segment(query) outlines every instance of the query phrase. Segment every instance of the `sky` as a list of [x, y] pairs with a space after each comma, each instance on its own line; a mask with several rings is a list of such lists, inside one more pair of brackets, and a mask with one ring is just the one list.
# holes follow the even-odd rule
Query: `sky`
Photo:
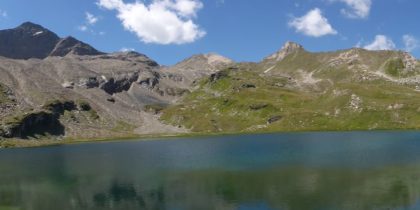
[[204, 53], [217, 53], [237, 61], [259, 61], [270, 54], [279, 50], [286, 41], [296, 42], [304, 46], [308, 51], [317, 52], [359, 47], [371, 50], [393, 49], [407, 51], [420, 58], [420, 0], [270, 0], [99, 0], [0, 0], [0, 29], [14, 28], [27, 20], [41, 25], [63, 37], [71, 35], [84, 42], [88, 43], [99, 50], [106, 52], [133, 50], [143, 53], [163, 65], [172, 65], [195, 54]]

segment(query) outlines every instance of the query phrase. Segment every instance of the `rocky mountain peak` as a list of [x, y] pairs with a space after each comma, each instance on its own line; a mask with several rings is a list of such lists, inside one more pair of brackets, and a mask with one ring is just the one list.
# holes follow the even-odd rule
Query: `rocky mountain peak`
[[69, 54], [78, 55], [100, 55], [105, 53], [100, 52], [89, 45], [83, 42], [82, 42], [71, 36], [67, 37], [62, 39], [57, 43], [55, 47], [51, 52], [49, 56], [61, 56], [61, 57], [65, 56]]
[[28, 30], [45, 30], [45, 28], [40, 25], [30, 22], [26, 22], [22, 23], [20, 26], [16, 27], [19, 29]]
[[280, 61], [282, 60], [288, 55], [301, 50], [304, 50], [303, 46], [294, 42], [288, 41], [283, 46], [280, 51], [278, 51], [264, 59], [267, 60], [271, 60]]
[[203, 55], [205, 59], [206, 59], [208, 64], [213, 65], [229, 64], [234, 62], [234, 61], [226, 57], [222, 56], [218, 54], [212, 53], [208, 53]]
[[59, 39], [59, 38], [56, 34], [41, 26], [30, 22], [26, 22], [21, 25], [13, 29], [0, 30], [0, 56], [2, 56], [14, 59], [44, 58], [48, 56], [48, 55], [55, 46]]
[[73, 37], [67, 37], [62, 39], [53, 32], [40, 25], [30, 22], [26, 22], [13, 29], [0, 30], [0, 56], [15, 59], [27, 59], [34, 58], [43, 59], [49, 56], [64, 56], [68, 54], [83, 55], [99, 55], [104, 53], [98, 51], [89, 45], [78, 40]]
[[302, 45], [299, 44], [294, 42], [289, 41], [285, 43], [281, 50], [281, 51], [292, 52], [299, 50], [304, 49]]
[[201, 54], [195, 55], [184, 60], [180, 62], [173, 66], [167, 67], [164, 70], [164, 71], [174, 75], [182, 75], [182, 80], [187, 86], [191, 85], [195, 81], [203, 77], [208, 76], [214, 73], [223, 69], [234, 62], [234, 61], [230, 59], [220, 55], [213, 53], [206, 54]]
[[194, 55], [188, 58], [177, 64], [175, 65], [189, 65], [187, 66], [196, 65], [208, 65], [213, 66], [224, 65], [229, 64], [234, 62], [234, 61], [230, 59], [225, 57], [218, 54], [212, 53], [208, 53], [206, 54], [200, 54]]

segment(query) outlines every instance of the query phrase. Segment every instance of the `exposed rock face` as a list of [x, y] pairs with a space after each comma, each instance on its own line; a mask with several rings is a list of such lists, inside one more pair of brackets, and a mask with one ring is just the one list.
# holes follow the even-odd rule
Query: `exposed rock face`
[[210, 75], [209, 81], [211, 82], [215, 82], [221, 79], [229, 76], [229, 73], [226, 71], [221, 71], [214, 73]]
[[54, 33], [46, 29], [39, 25], [27, 22], [13, 29], [3, 30], [0, 31], [0, 56], [16, 59], [43, 58], [47, 57], [54, 48], [60, 38]]
[[106, 92], [111, 95], [117, 93], [123, 92], [124, 91], [128, 91], [133, 83], [138, 80], [138, 76], [139, 77], [137, 72], [133, 72], [135, 73], [129, 73], [121, 75], [116, 76], [118, 77], [107, 79], [109, 80], [100, 85], [100, 88], [104, 90]]
[[143, 71], [145, 72], [141, 72], [139, 76], [138, 74], [138, 81], [137, 81], [142, 87], [150, 89], [154, 89], [157, 84], [158, 84], [160, 79], [161, 79], [161, 75], [157, 72], [147, 71]]
[[41, 111], [37, 112], [30, 113], [24, 116], [20, 119], [16, 119], [16, 121], [8, 123], [0, 128], [0, 136], [8, 138], [20, 138], [25, 139], [29, 137], [35, 137], [38, 135], [44, 135], [48, 134], [51, 135], [60, 136], [65, 134], [65, 128], [59, 121], [57, 117], [54, 113]]
[[140, 63], [145, 64], [152, 67], [157, 67], [160, 65], [159, 64], [145, 55], [137, 52], [131, 51], [127, 51], [129, 52], [119, 52], [108, 54], [103, 55], [98, 58], [105, 59], [116, 59], [124, 61], [128, 61], [137, 62], [133, 65], [137, 65], [137, 63]]
[[56, 45], [55, 47], [49, 55], [50, 56], [58, 56], [62, 57], [68, 55], [68, 54], [79, 55], [100, 55], [105, 53], [100, 52], [89, 45], [78, 40], [70, 36], [60, 40]]
[[231, 59], [215, 54], [211, 53], [209, 54], [205, 54], [195, 55], [182, 61], [174, 66], [166, 68], [162, 70], [169, 78], [177, 82], [181, 82], [185, 84], [185, 88], [189, 86], [200, 78], [208, 76], [217, 72], [225, 68], [234, 63]]
[[65, 111], [73, 111], [77, 109], [77, 106], [75, 102], [73, 101], [64, 101], [56, 100], [54, 101], [49, 103], [44, 106], [43, 108], [55, 114], [59, 115], [64, 114]]
[[268, 119], [267, 122], [268, 124], [272, 124], [282, 119], [283, 117], [278, 115], [277, 116], [273, 116]]
[[281, 50], [265, 58], [265, 60], [272, 60], [277, 61], [277, 62], [282, 60], [288, 55], [300, 50], [304, 50], [304, 48], [300, 45], [296, 43], [292, 42], [286, 42], [284, 46], [283, 46]]
[[0, 56], [15, 59], [27, 59], [34, 58], [43, 59], [49, 56], [65, 56], [69, 54], [80, 55], [99, 55], [103, 54], [92, 47], [72, 37], [68, 37], [61, 40], [56, 34], [41, 26], [30, 22], [27, 22], [13, 29], [0, 30]]
[[0, 83], [0, 119], [3, 118], [11, 113], [15, 110], [17, 105], [16, 100], [16, 96], [15, 96], [13, 91], [8, 87]]

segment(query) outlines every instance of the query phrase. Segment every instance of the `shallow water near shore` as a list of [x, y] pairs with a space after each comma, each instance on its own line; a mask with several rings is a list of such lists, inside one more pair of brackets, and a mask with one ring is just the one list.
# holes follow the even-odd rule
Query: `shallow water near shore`
[[40, 148], [8, 149], [0, 150], [0, 209], [169, 209], [173, 210], [214, 209], [260, 210], [287, 209], [420, 209], [420, 132], [327, 132], [321, 133], [268, 134], [231, 136], [178, 138], [169, 140], [108, 142], [56, 146]]

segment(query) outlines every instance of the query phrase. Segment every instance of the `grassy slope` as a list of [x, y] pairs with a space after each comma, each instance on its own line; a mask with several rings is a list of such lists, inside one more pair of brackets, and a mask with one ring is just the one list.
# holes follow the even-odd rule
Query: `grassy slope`
[[[317, 77], [330, 79], [334, 84], [322, 86], [322, 91], [313, 91], [287, 87], [287, 78], [275, 76], [261, 76], [262, 69], [260, 65], [245, 65], [247, 69], [240, 65], [239, 70], [229, 70], [229, 76], [214, 82], [204, 80], [199, 89], [188, 96], [180, 103], [165, 110], [161, 119], [168, 123], [185, 126], [195, 132], [253, 132], [325, 130], [357, 130], [380, 129], [420, 129], [420, 93], [411, 88], [382, 80], [375, 80], [357, 83], [348, 78], [355, 77], [358, 71], [350, 70], [344, 65], [331, 70], [320, 63], [337, 54], [331, 53], [313, 54], [305, 52], [301, 52], [287, 56], [282, 62], [276, 64], [276, 69], [282, 73], [292, 75], [299, 69], [307, 71], [318, 70]], [[366, 63], [373, 69], [380, 69], [385, 62], [398, 54], [398, 52], [384, 51], [372, 55], [363, 50], [361, 53]], [[282, 119], [272, 124], [268, 124], [267, 119], [280, 115]], [[359, 101], [356, 108], [351, 106], [352, 96]], [[257, 88], [241, 88], [245, 84], [254, 84]]]
[[6, 89], [1, 83], [0, 85], [0, 104], [1, 104], [5, 103], [10, 102], [10, 101], [5, 92], [6, 90]]

